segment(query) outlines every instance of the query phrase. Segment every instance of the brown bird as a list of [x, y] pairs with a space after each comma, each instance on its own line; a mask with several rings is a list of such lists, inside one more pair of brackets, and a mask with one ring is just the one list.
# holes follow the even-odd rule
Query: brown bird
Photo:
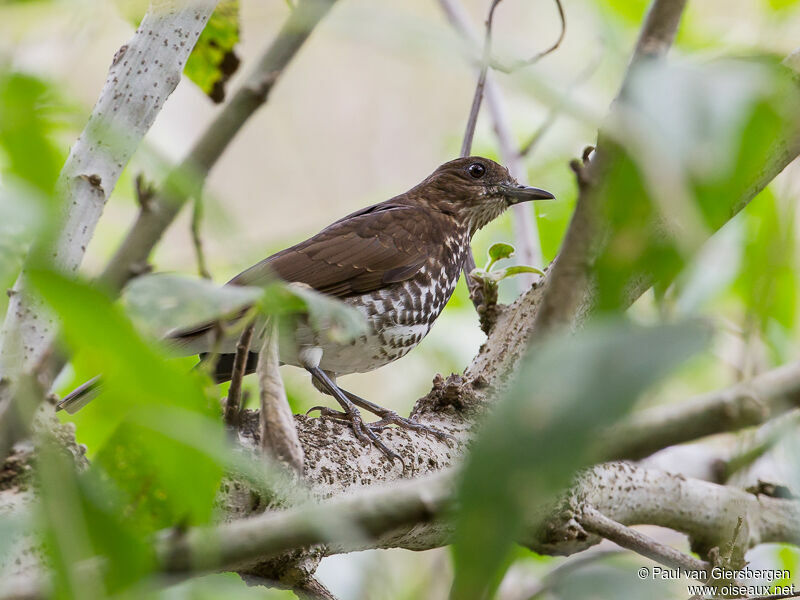
[[[398, 458], [375, 434], [389, 424], [446, 438], [446, 434], [403, 417], [340, 388], [335, 382], [338, 375], [371, 371], [404, 356], [423, 339], [453, 293], [471, 244], [473, 234], [518, 202], [555, 198], [552, 194], [541, 189], [519, 185], [506, 168], [484, 157], [467, 157], [446, 162], [410, 191], [353, 213], [337, 221], [309, 239], [269, 257], [233, 278], [227, 285], [262, 286], [278, 277], [288, 282], [300, 282], [324, 294], [338, 298], [366, 317], [366, 333], [349, 343], [335, 342], [299, 321], [291, 334], [294, 339], [280, 344], [280, 362], [306, 368], [317, 388], [335, 398], [344, 412], [318, 406], [322, 416], [349, 421], [359, 441], [370, 441], [391, 459]], [[187, 353], [207, 354], [214, 345], [213, 323], [169, 333], [172, 343]], [[236, 339], [225, 340], [214, 373], [217, 383], [231, 379]], [[58, 406], [74, 412], [87, 402], [83, 398], [96, 389], [96, 382], [90, 382], [68, 395]], [[357, 407], [378, 415], [379, 421], [365, 424]], [[250, 352], [246, 372], [254, 372], [258, 354]]]

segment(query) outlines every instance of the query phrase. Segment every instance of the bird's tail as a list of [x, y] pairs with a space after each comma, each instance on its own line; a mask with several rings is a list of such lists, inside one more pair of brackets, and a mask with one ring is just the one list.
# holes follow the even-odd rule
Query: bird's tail
[[74, 414], [84, 407], [100, 393], [102, 388], [102, 381], [100, 376], [96, 376], [74, 390], [57, 403], [56, 407], [56, 411], [64, 410], [70, 414]]

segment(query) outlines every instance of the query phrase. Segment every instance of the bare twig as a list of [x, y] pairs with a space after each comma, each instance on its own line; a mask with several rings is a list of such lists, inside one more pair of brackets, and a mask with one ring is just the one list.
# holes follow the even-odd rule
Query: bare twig
[[485, 22], [485, 31], [483, 53], [483, 58], [480, 67], [478, 79], [471, 106], [461, 147], [460, 156], [465, 157], [470, 155], [474, 134], [483, 97], [483, 93], [489, 65], [489, 58], [491, 54], [491, 33], [493, 16], [497, 6], [501, 0], [493, 0]]
[[287, 464], [297, 473], [302, 475], [303, 471], [304, 453], [295, 427], [295, 423], [279, 371], [278, 332], [277, 318], [270, 318], [264, 328], [263, 341], [259, 356], [257, 370], [260, 387], [260, 425], [262, 449], [281, 461]]
[[237, 428], [239, 424], [239, 418], [242, 408], [241, 393], [242, 383], [246, 370], [251, 342], [253, 335], [255, 324], [252, 319], [249, 324], [245, 327], [239, 338], [236, 348], [229, 390], [226, 400], [223, 417], [224, 421], [228, 427]]
[[[491, 52], [491, 30], [494, 11], [501, 0], [493, 0], [485, 23], [485, 30], [483, 56], [477, 82], [461, 148], [460, 156], [465, 157], [470, 155], [472, 144], [485, 86]], [[467, 252], [463, 267], [464, 276], [467, 283], [472, 301], [477, 310], [486, 309], [481, 285], [470, 276], [471, 272], [477, 267], [471, 248]]]
[[197, 194], [211, 169], [246, 121], [264, 104], [283, 71], [336, 0], [300, 0], [276, 37], [242, 85], [195, 144], [185, 159], [167, 178], [153, 200], [152, 210], [140, 213], [130, 231], [101, 276], [101, 281], [110, 289], [119, 291], [134, 274], [131, 267], [145, 261], [153, 248], [181, 209], [189, 195]]
[[710, 572], [711, 564], [683, 553], [648, 536], [636, 530], [621, 524], [605, 516], [591, 506], [586, 506], [578, 519], [581, 525], [587, 530], [613, 542], [622, 547], [630, 550], [668, 567], [685, 571], [693, 571]]
[[[562, 111], [562, 105], [556, 105], [551, 108], [547, 116], [537, 129], [535, 130], [519, 150], [519, 154], [523, 157], [528, 156], [538, 145], [541, 140], [554, 124]], [[584, 68], [578, 74], [569, 84], [565, 90], [568, 94], [585, 82], [589, 80], [602, 62], [602, 53], [598, 53], [597, 58]]]
[[203, 211], [203, 200], [200, 193], [194, 199], [190, 230], [197, 264], [198, 274], [204, 279], [213, 280], [208, 268], [205, 256], [202, 239], [200, 231], [202, 223]]
[[555, 0], [560, 20], [560, 33], [557, 39], [550, 47], [543, 51], [537, 53], [527, 60], [523, 62], [520, 66], [528, 66], [533, 64], [542, 58], [555, 51], [561, 45], [566, 33], [566, 20], [564, 11], [561, 0]]

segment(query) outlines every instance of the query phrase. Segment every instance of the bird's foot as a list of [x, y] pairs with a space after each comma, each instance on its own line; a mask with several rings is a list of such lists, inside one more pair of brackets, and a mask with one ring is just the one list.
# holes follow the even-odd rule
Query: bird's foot
[[[402, 417], [394, 411], [373, 405], [369, 408], [363, 407], [377, 416], [382, 417], [378, 421], [362, 423], [364, 427], [375, 433], [379, 433], [393, 425], [403, 429], [431, 435], [440, 440], [448, 443], [456, 438], [451, 435], [432, 427], [424, 425], [409, 418]], [[308, 410], [307, 414], [315, 410], [320, 410], [320, 416], [327, 417], [337, 421], [350, 423], [346, 413], [325, 407], [321, 406], [316, 406]], [[353, 396], [348, 393], [349, 399], [355, 402]]]
[[394, 425], [400, 428], [427, 434], [431, 435], [442, 441], [447, 442], [456, 439], [451, 435], [432, 427], [424, 425], [409, 418], [403, 417], [394, 411], [387, 409], [383, 409], [381, 414], [377, 414], [382, 418], [378, 421], [368, 424], [380, 431], [390, 426]]
[[320, 417], [329, 419], [349, 425], [350, 425], [357, 439], [362, 443], [371, 443], [392, 462], [399, 461], [405, 471], [406, 466], [400, 455], [388, 448], [380, 439], [377, 434], [385, 428], [385, 425], [375, 427], [375, 423], [365, 423], [362, 418], [360, 412], [355, 408], [351, 411], [340, 411], [322, 406], [315, 406], [307, 411], [307, 415], [315, 410], [320, 410]]

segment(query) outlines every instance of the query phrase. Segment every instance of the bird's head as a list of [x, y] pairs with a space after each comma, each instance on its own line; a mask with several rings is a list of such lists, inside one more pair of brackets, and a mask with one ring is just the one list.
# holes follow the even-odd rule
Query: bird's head
[[470, 235], [484, 226], [504, 212], [510, 206], [523, 202], [535, 200], [554, 199], [553, 194], [538, 188], [520, 185], [503, 166], [487, 158], [473, 156], [452, 160], [440, 166], [414, 190], [420, 199], [432, 208], [450, 214], [470, 228]]

